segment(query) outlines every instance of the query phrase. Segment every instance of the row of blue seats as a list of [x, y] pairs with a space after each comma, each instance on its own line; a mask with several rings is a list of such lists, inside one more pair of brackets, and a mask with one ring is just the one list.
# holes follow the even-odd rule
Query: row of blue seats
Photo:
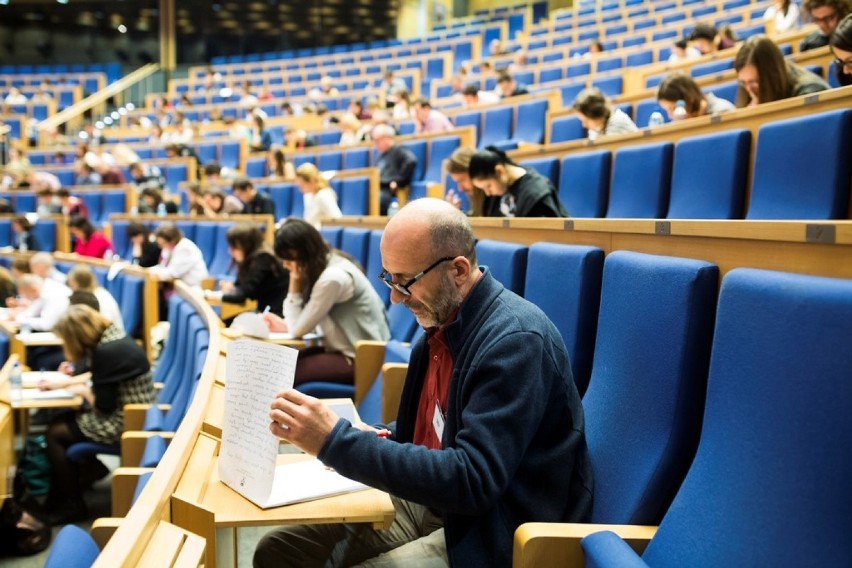
[[852, 164], [848, 158], [852, 153], [852, 109], [842, 109], [803, 117], [767, 123], [758, 130], [749, 202], [745, 208], [745, 194], [752, 134], [744, 129], [727, 130], [712, 134], [685, 138], [674, 144], [666, 142], [620, 148], [612, 154], [607, 149], [571, 154], [563, 158], [541, 158], [524, 162], [552, 180], [572, 217], [722, 219], [844, 219], [847, 215]]
[[[178, 192], [180, 184], [188, 181], [188, 165], [184, 163], [164, 163], [160, 164], [155, 161], [151, 163], [159, 167], [165, 179], [165, 185], [169, 192], [174, 193]], [[57, 176], [62, 186], [75, 186], [76, 175], [72, 166], [68, 165], [51, 166], [44, 167], [43, 169]], [[119, 166], [127, 181], [132, 179], [128, 166]]]
[[[44, 65], [0, 65], [0, 75], [30, 75], [34, 74], [49, 75], [48, 80], [55, 79], [55, 75], [66, 75], [65, 80], [73, 83], [76, 79], [73, 75], [75, 73], [104, 73], [107, 77], [108, 84], [121, 78], [122, 72], [121, 65], [117, 63], [93, 63], [91, 64], [66, 64]], [[40, 82], [43, 78], [41, 77], [33, 80]]]
[[[99, 226], [108, 220], [109, 216], [114, 213], [127, 213], [127, 195], [124, 189], [105, 189], [101, 191], [86, 191], [72, 194], [81, 198], [87, 207], [89, 220], [95, 225]], [[32, 192], [17, 191], [9, 193], [0, 193], [0, 198], [8, 200], [15, 212], [21, 214], [37, 211], [37, 199], [36, 194]]]
[[545, 98], [523, 102], [514, 105], [506, 104], [489, 107], [479, 110], [470, 110], [459, 112], [453, 115], [452, 119], [456, 127], [473, 126], [476, 132], [477, 148], [483, 148], [490, 145], [498, 146], [506, 150], [516, 149], [520, 142], [539, 144], [544, 141], [548, 106], [548, 102]]
[[[57, 221], [53, 219], [40, 219], [33, 226], [32, 231], [38, 243], [38, 249], [42, 251], [51, 252], [56, 251], [57, 239]], [[11, 227], [11, 217], [0, 218], [0, 247], [15, 247], [15, 234]]]

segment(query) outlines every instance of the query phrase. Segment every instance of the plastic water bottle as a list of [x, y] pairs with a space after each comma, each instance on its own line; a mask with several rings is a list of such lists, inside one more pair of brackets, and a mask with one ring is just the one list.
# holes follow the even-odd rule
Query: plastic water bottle
[[672, 115], [672, 120], [675, 121], [682, 120], [687, 118], [687, 111], [685, 107], [685, 102], [682, 100], [677, 100], [675, 108]]
[[161, 217], [165, 217], [167, 213], [166, 206], [164, 202], [160, 202], [158, 205], [156, 210], [157, 216]]
[[20, 400], [22, 396], [21, 390], [22, 388], [22, 371], [19, 362], [15, 361], [9, 375], [10, 389], [10, 394], [11, 400]]
[[28, 335], [32, 332], [32, 328], [30, 323], [28, 320], [24, 320], [24, 321], [20, 323], [19, 330], [19, 334], [22, 335]]
[[392, 217], [394, 215], [399, 211], [400, 207], [399, 203], [397, 199], [392, 199], [388, 207], [387, 214], [388, 217]]
[[651, 127], [656, 127], [661, 125], [665, 123], [663, 115], [658, 111], [654, 111], [650, 116], [648, 126]]

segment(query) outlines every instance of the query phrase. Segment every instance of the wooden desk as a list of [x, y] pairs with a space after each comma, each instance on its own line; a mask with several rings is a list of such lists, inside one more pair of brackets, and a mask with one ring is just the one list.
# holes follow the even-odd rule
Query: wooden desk
[[10, 401], [11, 408], [19, 412], [20, 428], [22, 439], [25, 444], [28, 433], [29, 411], [32, 409], [75, 409], [80, 407], [83, 402], [82, 396], [76, 395], [70, 398], [40, 399], [26, 398], [12, 399], [10, 389], [9, 381], [3, 381], [0, 387], [0, 400]]
[[[380, 490], [372, 489], [263, 510], [221, 482], [218, 475], [218, 460], [219, 440], [202, 432], [198, 436], [186, 467], [171, 500], [172, 523], [207, 539], [205, 566], [209, 568], [237, 566], [237, 528], [251, 526], [274, 526], [293, 524], [367, 523], [376, 528], [389, 528], [393, 521], [394, 509], [389, 496]], [[309, 459], [306, 455], [296, 454], [279, 455], [280, 462]]]

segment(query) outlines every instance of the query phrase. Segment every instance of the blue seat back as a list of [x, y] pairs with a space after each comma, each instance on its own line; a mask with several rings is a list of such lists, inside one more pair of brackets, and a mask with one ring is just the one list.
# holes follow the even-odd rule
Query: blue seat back
[[334, 151], [332, 152], [325, 152], [317, 155], [317, 168], [321, 171], [340, 170], [342, 166], [342, 153], [339, 151]]
[[340, 208], [343, 215], [365, 216], [369, 214], [369, 179], [365, 177], [342, 179], [338, 196], [340, 204]]
[[751, 194], [747, 215], [747, 219], [809, 219], [822, 220], [846, 218], [849, 206], [850, 182], [852, 173], [852, 108], [833, 111], [765, 124], [759, 130], [755, 155]]
[[508, 140], [512, 138], [512, 128], [513, 110], [511, 106], [500, 106], [487, 109], [482, 112], [482, 127], [481, 136], [478, 143], [478, 148], [483, 148], [487, 146]]
[[523, 160], [520, 164], [523, 167], [528, 169], [531, 168], [546, 178], [549, 179], [555, 188], [559, 188], [559, 171], [560, 167], [558, 159], [554, 157], [550, 157], [548, 158], [539, 158]]
[[421, 181], [426, 170], [427, 154], [427, 145], [425, 140], [411, 140], [403, 143], [403, 146], [409, 149], [414, 155], [416, 159], [416, 165], [412, 177], [412, 181]]
[[[539, 242], [529, 246], [525, 285], [525, 297], [542, 309], [559, 330], [568, 351], [575, 383], [581, 395], [586, 391], [591, 372], [600, 299], [604, 252], [596, 247]], [[543, 276], [548, 274], [559, 275], [556, 282]]]
[[673, 146], [670, 142], [660, 143], [620, 148], [614, 155], [607, 218], [663, 218], [667, 213], [671, 178]]
[[[105, 191], [102, 196], [102, 205], [101, 218], [102, 222], [108, 221], [111, 214], [122, 214], [127, 212], [126, 203], [126, 193], [123, 191]], [[120, 250], [123, 251], [125, 249], [119, 249], [116, 244], [116, 250]]]
[[852, 426], [849, 409], [852, 404], [852, 354], [847, 341], [852, 335], [852, 281], [740, 268], [728, 273], [721, 286], [702, 433], [695, 459], [677, 495], [643, 556], [648, 565], [837, 566], [847, 564], [852, 555], [852, 539], [848, 539], [848, 521], [852, 503], [852, 453], [844, 450], [852, 445]]
[[208, 270], [210, 274], [218, 278], [231, 275], [232, 271], [232, 259], [228, 250], [227, 233], [230, 228], [234, 226], [234, 223], [216, 223], [216, 233], [214, 243], [214, 253], [212, 259], [207, 260], [209, 263]]
[[332, 248], [340, 248], [340, 241], [342, 234], [343, 229], [340, 227], [321, 227], [320, 232], [323, 237]]
[[125, 275], [122, 277], [123, 283], [120, 304], [120, 309], [127, 333], [132, 335], [141, 323], [142, 315], [144, 280], [142, 277], [131, 275]]
[[216, 223], [205, 222], [203, 223], [197, 223], [195, 227], [195, 238], [192, 239], [202, 252], [204, 258], [206, 262], [210, 263], [214, 257], [216, 244]]
[[740, 219], [743, 215], [745, 190], [751, 135], [750, 130], [734, 129], [713, 134], [682, 139], [677, 144], [675, 150], [668, 217], [676, 219]]
[[56, 244], [57, 232], [56, 221], [52, 219], [41, 219], [33, 226], [33, 232], [38, 242], [40, 250], [50, 252], [56, 250]]
[[562, 160], [558, 190], [560, 200], [566, 207], [570, 216], [600, 218], [606, 215], [608, 201], [609, 185], [611, 169], [611, 154], [607, 149], [568, 155]]
[[51, 546], [50, 552], [44, 564], [45, 568], [89, 568], [95, 563], [100, 551], [97, 544], [88, 532], [73, 524], [66, 524], [59, 531]]
[[294, 184], [290, 183], [278, 183], [268, 186], [268, 192], [270, 197], [275, 205], [276, 216], [279, 218], [286, 218], [292, 214], [294, 200], [302, 201], [302, 196]]
[[592, 523], [654, 524], [659, 521], [689, 466], [698, 439], [710, 353], [719, 271], [715, 265], [701, 261], [617, 251], [607, 256], [604, 266], [599, 319], [592, 374], [583, 402], [586, 419], [586, 437], [596, 481]]
[[365, 271], [369, 282], [371, 283], [386, 306], [390, 303], [390, 290], [386, 285], [379, 281], [378, 275], [382, 272], [382, 261], [380, 248], [380, 244], [382, 236], [382, 230], [377, 229], [371, 231], [368, 244], [368, 256]]
[[352, 256], [362, 267], [367, 267], [368, 258], [370, 235], [370, 230], [366, 229], [352, 228], [343, 228], [340, 246], [340, 249]]
[[455, 126], [459, 128], [466, 126], [473, 126], [474, 128], [476, 141], [480, 139], [481, 119], [481, 111], [464, 111], [466, 112], [461, 112], [455, 115], [454, 120]]
[[527, 263], [528, 247], [522, 244], [483, 239], [476, 242], [476, 251], [478, 264], [489, 268], [493, 277], [500, 282], [503, 286], [523, 297]]
[[545, 99], [541, 100], [535, 100], [517, 105], [517, 113], [516, 126], [513, 138], [516, 140], [536, 144], [542, 143], [544, 139], [548, 106], [548, 101]]
[[585, 131], [578, 117], [573, 115], [564, 116], [556, 118], [551, 121], [551, 126], [550, 143], [555, 143], [585, 138]]
[[343, 165], [342, 169], [346, 170], [351, 169], [356, 169], [369, 167], [370, 164], [369, 149], [365, 148], [348, 148], [343, 155]]
[[443, 161], [449, 158], [452, 153], [460, 146], [460, 138], [457, 136], [447, 136], [445, 137], [433, 138], [430, 143], [428, 164], [422, 179], [425, 181], [436, 182], [440, 182], [442, 175], [442, 165]]

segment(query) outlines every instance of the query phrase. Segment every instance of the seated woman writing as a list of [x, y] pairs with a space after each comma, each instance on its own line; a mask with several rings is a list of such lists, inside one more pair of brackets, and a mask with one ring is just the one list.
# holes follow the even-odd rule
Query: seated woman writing
[[388, 340], [389, 332], [384, 304], [363, 272], [345, 253], [330, 248], [321, 235], [312, 225], [302, 219], [288, 219], [277, 231], [273, 249], [290, 273], [289, 288], [284, 303], [284, 319], [269, 312], [263, 315], [271, 332], [289, 332], [296, 338], [313, 331], [318, 327], [324, 336], [323, 346], [304, 349], [299, 354], [295, 375], [295, 385], [318, 380], [350, 384], [354, 381], [353, 362], [355, 343], [360, 340]]
[[235, 283], [224, 281], [220, 283], [220, 292], [207, 292], [206, 296], [218, 296], [222, 302], [240, 304], [247, 299], [257, 300], [258, 308], [283, 317], [283, 303], [289, 286], [289, 275], [268, 245], [264, 243], [263, 234], [255, 225], [248, 223], [238, 223], [227, 230], [226, 237], [230, 254], [237, 267], [237, 277]]
[[[65, 388], [84, 397], [88, 404], [84, 409], [61, 414], [51, 421], [46, 434], [47, 452], [51, 465], [51, 487], [46, 507], [51, 513], [51, 524], [63, 524], [87, 518], [87, 507], [81, 495], [85, 485], [108, 473], [104, 465], [96, 459], [84, 464], [76, 464], [67, 458], [66, 451], [73, 444], [86, 441], [107, 444], [118, 444], [123, 430], [123, 408], [125, 404], [154, 402], [155, 394], [148, 359], [143, 349], [105, 317], [87, 305], [71, 305], [55, 324], [53, 331], [63, 342], [64, 351], [68, 361], [60, 365], [60, 371], [69, 375], [68, 380], [41, 385], [43, 389]], [[91, 373], [89, 380], [78, 374], [86, 371]]]

